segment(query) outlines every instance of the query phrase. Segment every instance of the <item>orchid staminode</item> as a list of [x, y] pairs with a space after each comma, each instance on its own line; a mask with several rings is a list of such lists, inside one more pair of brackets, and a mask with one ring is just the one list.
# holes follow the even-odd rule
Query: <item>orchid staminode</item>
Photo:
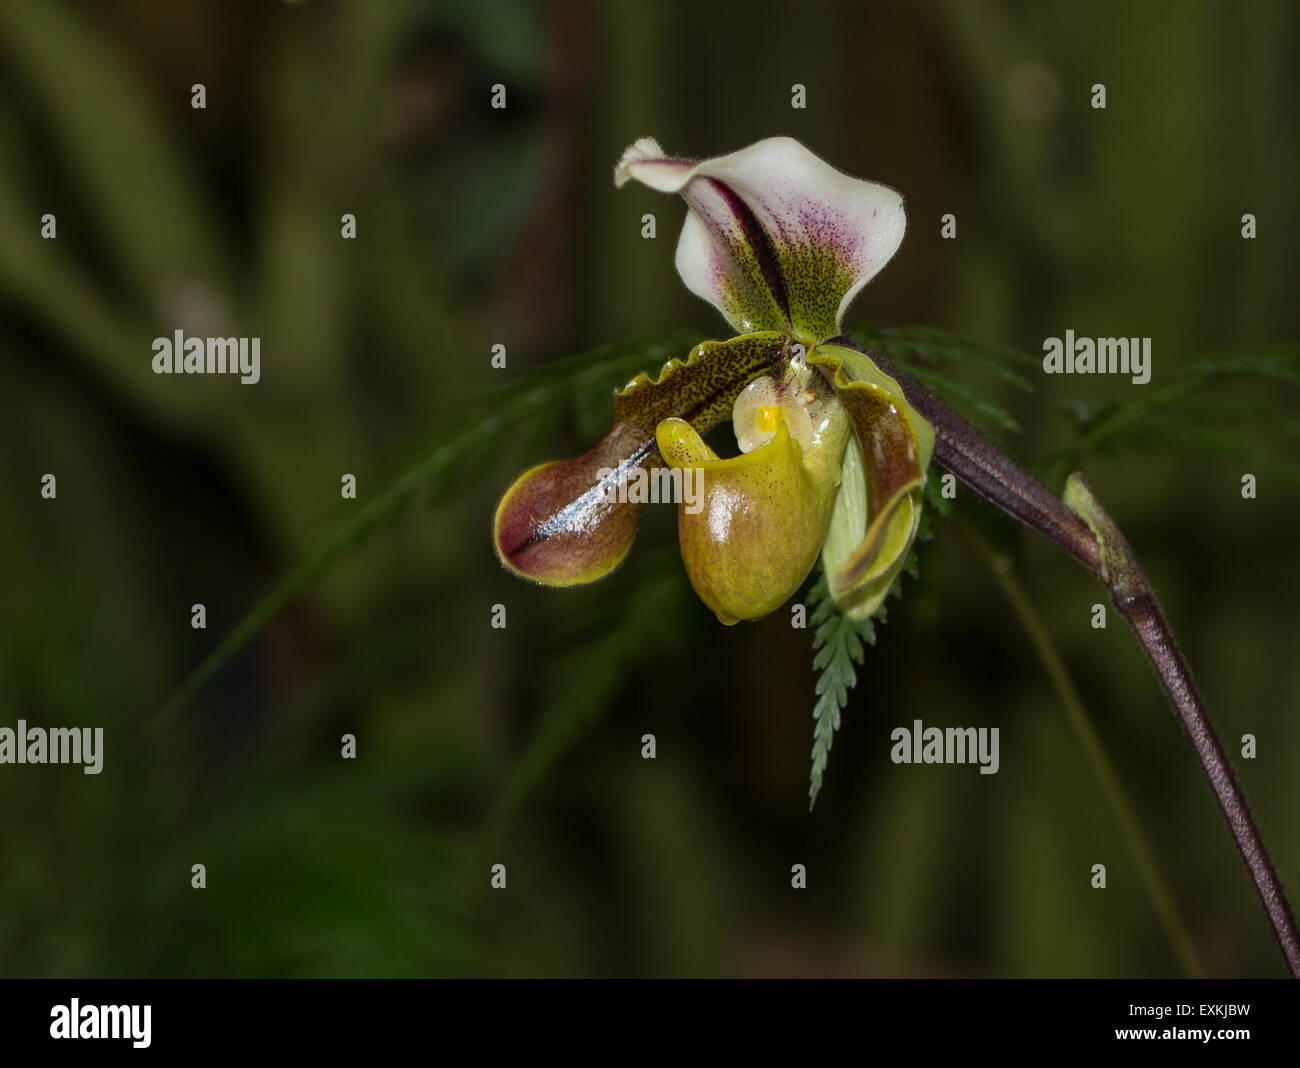
[[[505, 493], [494, 515], [495, 551], [508, 570], [546, 586], [571, 586], [605, 577], [630, 549], [643, 504], [618, 490], [637, 469], [690, 472], [702, 489], [703, 507], [678, 504], [681, 555], [694, 589], [724, 625], [765, 617], [796, 593], [821, 557], [836, 607], [855, 620], [873, 615], [904, 565], [920, 518], [921, 494], [933, 447], [933, 430], [908, 404], [898, 383], [857, 350], [836, 343], [848, 304], [899, 248], [906, 225], [901, 196], [885, 186], [843, 175], [792, 138], [767, 138], [729, 155], [699, 161], [667, 156], [650, 137], [632, 143], [614, 169], [616, 187], [636, 180], [658, 191], [680, 194], [689, 207], [676, 250], [676, 270], [689, 289], [718, 308], [738, 336], [697, 344], [685, 361], [669, 360], [655, 380], [642, 373], [614, 396], [614, 420], [605, 436], [582, 456], [529, 468]], [[728, 419], [732, 424], [741, 455], [721, 459], [700, 436]]]

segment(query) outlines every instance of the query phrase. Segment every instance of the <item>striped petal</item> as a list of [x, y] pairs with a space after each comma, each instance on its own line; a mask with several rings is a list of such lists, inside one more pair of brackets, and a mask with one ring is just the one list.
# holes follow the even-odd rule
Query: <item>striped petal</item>
[[499, 559], [511, 572], [544, 585], [564, 587], [595, 581], [616, 568], [629, 550], [644, 505], [633, 488], [636, 480], [663, 467], [654, 432], [662, 420], [677, 417], [702, 433], [730, 417], [734, 400], [751, 380], [779, 369], [784, 359], [784, 337], [771, 333], [746, 335], [724, 342], [706, 342], [693, 349], [687, 361], [669, 360], [655, 381], [642, 373], [614, 396], [614, 419], [608, 432], [594, 447], [577, 458], [538, 465], [522, 474], [503, 496], [494, 516], [494, 542]]
[[666, 156], [653, 138], [642, 138], [628, 148], [614, 170], [616, 187], [635, 179], [661, 192], [680, 193], [690, 208], [676, 252], [676, 267], [688, 288], [717, 307], [737, 331], [779, 330], [815, 341], [837, 336], [845, 310], [855, 295], [890, 259], [902, 241], [905, 220], [901, 197], [888, 187], [841, 174], [790, 137], [767, 138], [732, 154], [699, 161]]

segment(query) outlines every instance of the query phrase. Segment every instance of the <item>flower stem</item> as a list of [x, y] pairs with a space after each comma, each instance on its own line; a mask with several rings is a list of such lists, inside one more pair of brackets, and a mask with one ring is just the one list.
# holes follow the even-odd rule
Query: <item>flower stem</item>
[[[1247, 802], [1157, 600], [1126, 541], [1076, 473], [1067, 483], [1066, 501], [1055, 496], [905, 374], [874, 354], [867, 353], [880, 368], [898, 382], [911, 406], [933, 427], [935, 437], [934, 461], [991, 504], [1065, 549], [1088, 568], [1107, 588], [1116, 607], [1127, 620], [1151, 662], [1192, 743], [1249, 872], [1291, 976], [1300, 979], [1300, 933], [1282, 887]], [[865, 351], [845, 337], [833, 342]]]
[[1061, 655], [1052, 640], [1046, 626], [1013, 573], [1008, 558], [997, 553], [969, 523], [961, 523], [958, 528], [960, 534], [993, 575], [996, 583], [1024, 628], [1045, 673], [1069, 722], [1085, 752], [1120, 825], [1165, 931], [1186, 973], [1193, 978], [1204, 978], [1204, 972], [1171, 893], [1161, 873], [1152, 848], [1140, 825], [1116, 771], [1105, 750]]

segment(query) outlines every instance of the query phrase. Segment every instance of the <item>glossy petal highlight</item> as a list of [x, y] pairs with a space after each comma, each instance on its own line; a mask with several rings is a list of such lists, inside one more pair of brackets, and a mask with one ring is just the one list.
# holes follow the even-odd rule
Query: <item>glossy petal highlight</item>
[[672, 418], [661, 424], [657, 436], [661, 455], [670, 466], [687, 471], [702, 491], [702, 509], [693, 514], [683, 502], [678, 511], [678, 530], [683, 561], [695, 591], [724, 624], [762, 618], [779, 607], [796, 592], [814, 566], [826, 534], [850, 428], [842, 409], [832, 403], [814, 417], [812, 445], [805, 451], [791, 436], [782, 417], [772, 440], [750, 452], [728, 459], [718, 459], [689, 424]]
[[522, 474], [503, 496], [494, 516], [494, 543], [499, 560], [513, 573], [544, 585], [561, 587], [596, 581], [618, 566], [631, 544], [643, 506], [628, 488], [641, 469], [653, 471], [662, 466], [654, 430], [663, 420], [677, 417], [703, 432], [729, 417], [736, 397], [751, 380], [779, 368], [784, 338], [774, 334], [757, 334], [698, 345], [686, 361], [669, 360], [655, 381], [642, 373], [615, 395], [613, 424], [598, 444], [577, 458], [538, 465]]

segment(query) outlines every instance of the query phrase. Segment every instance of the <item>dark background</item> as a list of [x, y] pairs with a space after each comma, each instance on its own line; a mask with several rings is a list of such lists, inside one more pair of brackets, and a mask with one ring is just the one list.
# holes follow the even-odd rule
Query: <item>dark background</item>
[[[596, 587], [556, 593], [514, 581], [494, 562], [488, 526], [496, 498], [525, 465], [582, 451], [609, 418], [604, 381], [594, 406], [562, 399], [455, 459], [453, 470], [333, 562], [186, 705], [160, 721], [162, 704], [258, 598], [420, 457], [441, 446], [486, 388], [527, 379], [537, 364], [645, 331], [686, 326], [697, 339], [727, 335], [720, 317], [682, 288], [671, 265], [681, 203], [609, 179], [622, 148], [648, 133], [679, 154], [716, 155], [778, 132], [795, 136], [841, 169], [900, 189], [911, 221], [902, 250], [853, 306], [854, 323], [938, 326], [1038, 354], [1047, 335], [1151, 336], [1153, 382], [1031, 375], [1033, 396], [971, 370], [970, 387], [1011, 409], [1024, 432], [993, 434], [1054, 488], [1078, 464], [1144, 560], [1231, 752], [1252, 731], [1260, 752], [1239, 771], [1293, 898], [1300, 864], [1300, 660], [1296, 656], [1296, 389], [1247, 381], [1218, 384], [1095, 448], [1074, 451], [1079, 416], [1151, 396], [1207, 351], [1295, 340], [1300, 14], [1293, 3], [638, 3], [382, 0], [346, 3], [0, 0], [0, 554], [0, 722], [105, 727], [105, 770], [0, 765], [0, 971], [10, 975], [1182, 975], [1097, 774], [972, 536], [1006, 554], [1070, 671], [1209, 974], [1280, 976], [1281, 962], [1213, 798], [1148, 666], [1116, 615], [1102, 632], [1089, 626], [1099, 588], [1065, 556], [963, 496], [922, 553], [861, 672], [815, 813], [805, 811], [813, 698], [809, 632], [790, 629], [788, 612], [724, 630], [684, 583], [668, 511], [650, 515], [626, 566]], [[151, 339], [174, 331], [262, 337], [260, 384], [151, 374]], [[1001, 771], [891, 765], [888, 732], [919, 717], [929, 725], [1001, 727]], [[360, 500], [339, 499], [341, 473], [357, 474]], [[508, 890], [489, 890], [489, 866], [507, 864]], [[339, 759], [342, 733], [357, 734], [358, 760]], [[356, 213], [358, 239], [339, 239], [341, 213]], [[957, 214], [958, 239], [939, 239], [942, 213]], [[640, 759], [642, 733], [657, 734], [658, 760]], [[40, 499], [43, 473], [58, 475], [58, 499]], [[1258, 475], [1258, 499], [1241, 499], [1242, 473]], [[808, 889], [789, 888], [793, 863], [808, 866]], [[58, 239], [40, 240], [43, 213], [57, 215]], [[1257, 215], [1258, 239], [1241, 240], [1242, 213]], [[496, 82], [509, 89], [505, 112], [487, 106]], [[189, 888], [193, 863], [207, 865], [207, 890]], [[1094, 863], [1107, 864], [1108, 889], [1089, 888]], [[1095, 81], [1107, 85], [1107, 110], [1088, 106]], [[657, 214], [658, 239], [639, 237], [645, 211]], [[494, 603], [508, 606], [508, 629], [489, 628]], [[488, 366], [496, 342], [508, 346], [508, 370]], [[193, 603], [207, 605], [207, 630], [190, 629]], [[789, 107], [794, 82], [807, 86], [807, 109]]]

